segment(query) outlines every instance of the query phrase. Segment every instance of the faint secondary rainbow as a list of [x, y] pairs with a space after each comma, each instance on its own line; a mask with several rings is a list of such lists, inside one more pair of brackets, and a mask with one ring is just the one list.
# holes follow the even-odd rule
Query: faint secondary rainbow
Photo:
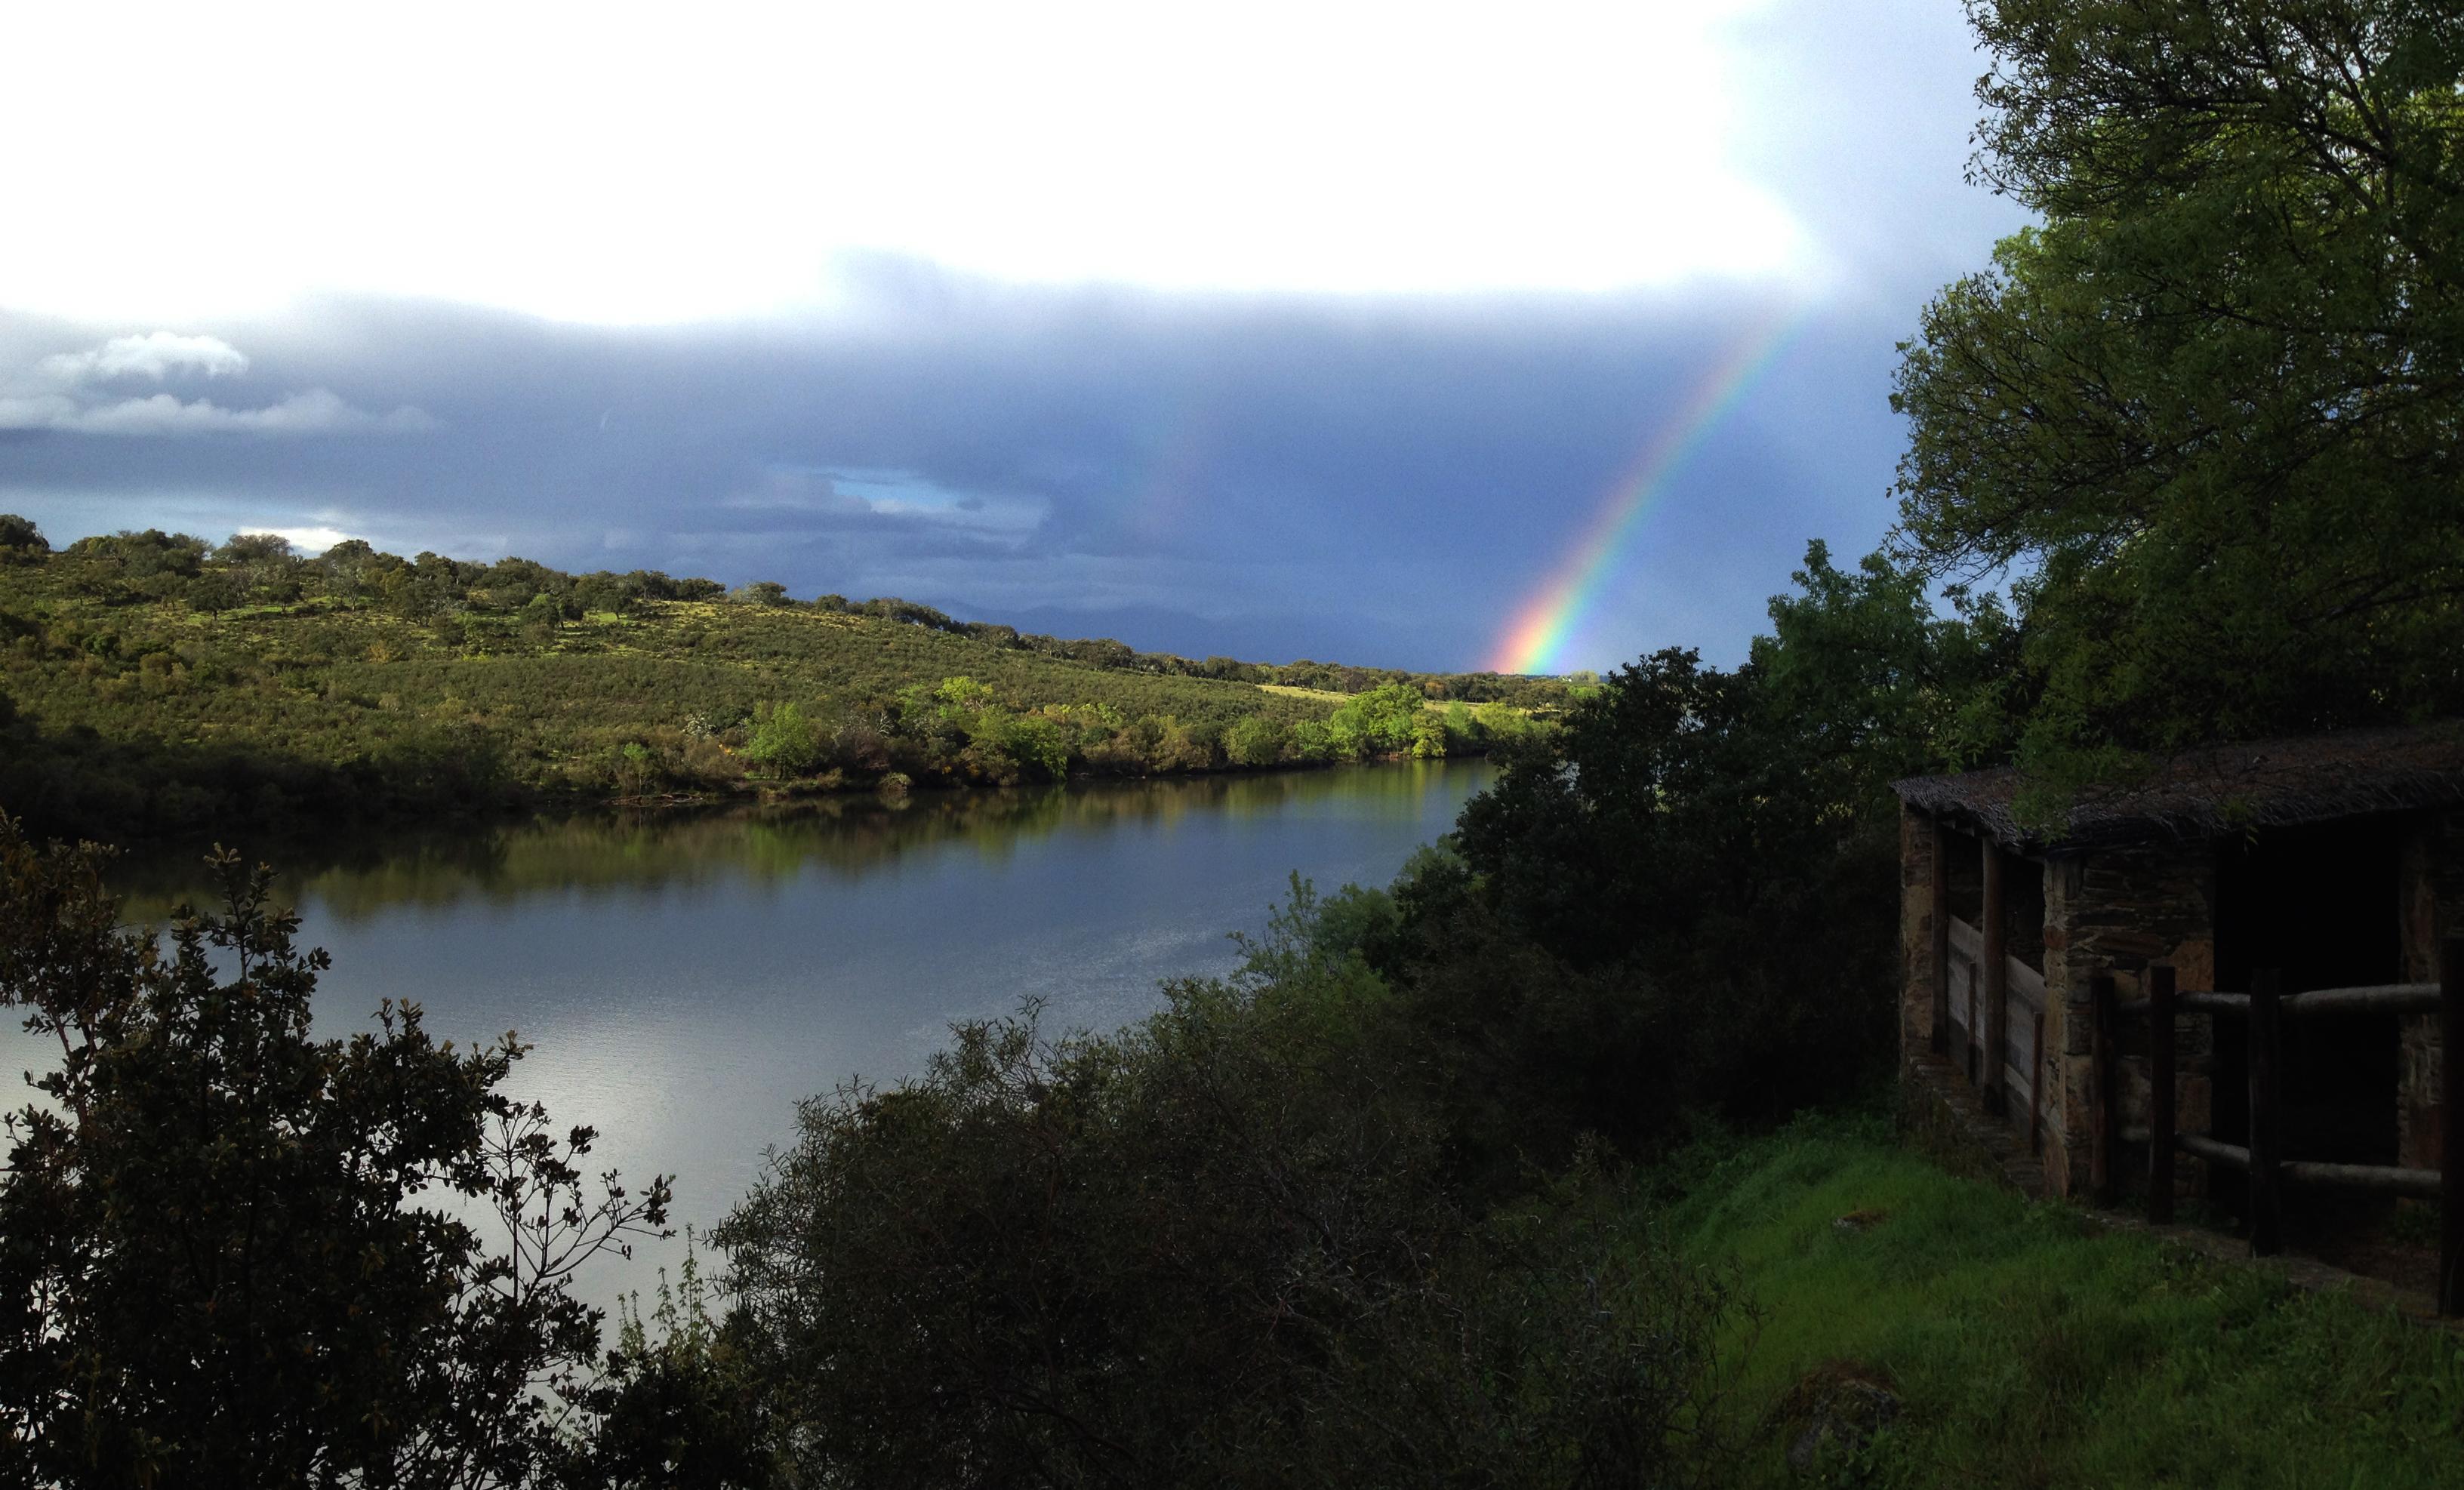
[[1491, 654], [1487, 667], [1505, 673], [1536, 673], [1549, 669], [1579, 624], [1595, 606], [1618, 559], [1671, 481], [1783, 352], [1805, 323], [1803, 315], [1779, 316], [1743, 340], [1703, 381], [1689, 398], [1620, 474], [1563, 561], [1518, 610]]

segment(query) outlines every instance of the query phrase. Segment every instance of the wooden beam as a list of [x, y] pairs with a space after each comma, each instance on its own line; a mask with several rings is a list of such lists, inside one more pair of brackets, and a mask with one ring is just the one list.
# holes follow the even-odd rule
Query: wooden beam
[[1980, 1010], [1979, 997], [1978, 965], [1969, 963], [1968, 970], [1967, 1008], [1968, 1019], [1965, 1031], [1967, 1074], [1972, 1087], [1980, 1085], [1982, 1079], [1980, 1036], [1978, 1031]]
[[2003, 855], [1998, 845], [1985, 839], [1982, 848], [1983, 900], [1981, 922], [1985, 1013], [1986, 1073], [1982, 1093], [1983, 1106], [1990, 1114], [2004, 1115], [2007, 1105], [2003, 1073], [2008, 1038], [2007, 923]]
[[1931, 1048], [1937, 1055], [1947, 1054], [1949, 1036], [1949, 948], [1950, 927], [1949, 872], [1949, 831], [1938, 816], [1931, 819], [1931, 846], [1929, 898], [1929, 952], [1931, 974]]
[[[2437, 1013], [2441, 1006], [2437, 983], [2377, 985], [2321, 990], [2280, 997], [2279, 1015], [2285, 1019], [2313, 1018], [2342, 1015], [2425, 1015]], [[2249, 997], [2244, 994], [2202, 990], [2178, 993], [2175, 1006], [2178, 1013], [2211, 1013], [2240, 1016], [2248, 1014]], [[2127, 1000], [2121, 1008], [2125, 1018], [2147, 1013], [2147, 1000]]]
[[2152, 1224], [2169, 1224], [2173, 1214], [2176, 1115], [2176, 1034], [2174, 1011], [2176, 969], [2167, 964], [2148, 968], [2150, 1041], [2149, 1172], [2148, 1216]]
[[2041, 1009], [2034, 1015], [2029, 1108], [2029, 1135], [2032, 1153], [2041, 1154], [2043, 1116], [2042, 1088], [2046, 1064], [2044, 1046], [2045, 1015]]
[[2393, 984], [2318, 990], [2282, 997], [2281, 1011], [2286, 1017], [2306, 1018], [2346, 1014], [2419, 1015], [2434, 1014], [2441, 1008], [2438, 984]]
[[2119, 1120], [2115, 980], [2110, 974], [2098, 974], [2091, 980], [2092, 1026], [2090, 1144], [2089, 1180], [2092, 1195], [2099, 1205], [2110, 1205], [2114, 1199], [2116, 1179], [2114, 1160]]
[[2274, 969], [2263, 969], [2253, 975], [2248, 1044], [2249, 1140], [2249, 1220], [2252, 1254], [2260, 1257], [2277, 1255], [2282, 1249], [2280, 1191], [2277, 1168], [2280, 1157], [2278, 1063], [2280, 1037], [2279, 974]]
[[2182, 1151], [2211, 1163], [2223, 1164], [2233, 1168], [2247, 1170], [2251, 1161], [2248, 1148], [2223, 1143], [2205, 1134], [2182, 1133], [2176, 1135], [2176, 1146]]
[[2288, 1183], [2316, 1184], [2436, 1198], [2442, 1180], [2441, 1171], [2383, 1166], [2287, 1160], [2277, 1165], [2277, 1173]]
[[2440, 963], [2440, 1059], [2439, 1127], [2441, 1141], [2441, 1243], [2438, 1286], [2438, 1310], [2443, 1317], [2464, 1314], [2464, 1100], [2457, 1079], [2464, 1074], [2464, 938], [2449, 937], [2442, 942]]

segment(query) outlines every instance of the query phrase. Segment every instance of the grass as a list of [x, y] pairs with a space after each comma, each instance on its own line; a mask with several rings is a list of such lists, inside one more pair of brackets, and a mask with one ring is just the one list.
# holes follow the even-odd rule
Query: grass
[[2100, 1227], [2074, 1211], [1950, 1175], [1892, 1146], [1878, 1121], [1821, 1119], [1699, 1164], [1672, 1218], [1690, 1257], [1705, 1264], [1732, 1263], [1760, 1322], [1733, 1321], [1729, 1348], [1744, 1351], [1735, 1398], [1750, 1440], [1749, 1484], [1794, 1484], [1782, 1409], [1800, 1382], [1845, 1372], [1896, 1384], [1903, 1409], [1859, 1454], [1831, 1456], [1830, 1482], [1878, 1485], [2399, 1487], [2464, 1484], [2464, 1357], [2454, 1337], [2328, 1294], [2301, 1293], [2266, 1273]]
[[1351, 695], [1331, 690], [1285, 685], [1265, 684], [1260, 686], [1264, 691], [1283, 696], [1318, 701], [1337, 707], [1350, 700]]

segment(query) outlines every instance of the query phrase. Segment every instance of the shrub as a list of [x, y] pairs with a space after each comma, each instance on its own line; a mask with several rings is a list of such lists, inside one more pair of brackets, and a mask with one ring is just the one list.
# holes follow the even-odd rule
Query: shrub
[[1238, 979], [1173, 984], [1165, 1011], [1114, 1037], [1047, 1040], [1035, 1017], [961, 1026], [923, 1077], [889, 1092], [852, 1086], [801, 1107], [798, 1133], [718, 1232], [742, 1290], [744, 1345], [796, 1435], [787, 1455], [796, 1482], [890, 1484], [1339, 1485], [1441, 1482], [1554, 1485], [1688, 1482], [1719, 1435], [1715, 1343], [1726, 1294], [1645, 1236], [1588, 1223], [1576, 1200], [1614, 1189], [1589, 1172], [1525, 1215], [1476, 1227], [1450, 1196], [1419, 1052], [1346, 936], [1378, 920], [1368, 901], [1325, 921], [1304, 892]]
[[820, 763], [821, 753], [817, 733], [795, 703], [784, 703], [758, 708], [743, 754], [774, 778], [792, 778], [808, 774]]
[[1223, 740], [1225, 756], [1232, 764], [1246, 767], [1269, 766], [1282, 762], [1289, 741], [1289, 733], [1281, 722], [1264, 715], [1253, 715], [1237, 722], [1225, 734]]
[[[122, 931], [93, 848], [38, 850], [0, 816], [0, 1001], [26, 1010], [30, 1030], [59, 1044], [60, 1063], [35, 1084], [45, 1100], [14, 1115], [0, 1198], [0, 1433], [14, 1484], [233, 1487], [316, 1483], [517, 1484], [555, 1446], [548, 1402], [593, 1363], [600, 1322], [568, 1292], [573, 1272], [596, 1253], [664, 1223], [670, 1186], [660, 1178], [641, 1196], [583, 1181], [593, 1131], [552, 1132], [543, 1107], [516, 1105], [498, 1089], [524, 1050], [512, 1040], [462, 1051], [429, 1039], [416, 1005], [381, 1005], [375, 1028], [343, 1041], [311, 1039], [310, 1003], [325, 954], [294, 950], [295, 917], [267, 907], [268, 872], [218, 856], [225, 903], [215, 914], [180, 913], [165, 957], [150, 932]], [[504, 1226], [501, 1252], [440, 1202], [450, 1196]]]

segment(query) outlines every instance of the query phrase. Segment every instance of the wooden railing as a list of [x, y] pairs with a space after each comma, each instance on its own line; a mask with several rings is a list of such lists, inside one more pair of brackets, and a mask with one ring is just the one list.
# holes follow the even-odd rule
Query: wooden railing
[[[2004, 954], [2002, 986], [2005, 1004], [1998, 1022], [1991, 1005], [1983, 933], [1967, 920], [1946, 916], [1948, 1018], [1958, 1053], [1958, 1063], [1972, 1085], [1989, 1095], [1988, 1107], [2008, 1112], [2013, 1105], [2000, 1101], [2000, 1093], [2024, 1093], [2031, 1145], [2039, 1148], [2047, 1113], [2042, 1055], [2045, 1019], [2044, 975], [2013, 955]], [[2002, 1032], [1999, 1070], [1985, 1059], [1997, 1021]]]
[[[2145, 1017], [2150, 1030], [2149, 1220], [2162, 1224], [2172, 1219], [2175, 1152], [2246, 1172], [2251, 1246], [2255, 1256], [2275, 1255], [2282, 1249], [2282, 1187], [2287, 1184], [2349, 1188], [2439, 1199], [2442, 1210], [2436, 1306], [2443, 1317], [2464, 1314], [2464, 938], [2443, 943], [2439, 982], [2330, 988], [2284, 996], [2276, 970], [2255, 971], [2249, 994], [2176, 990], [2173, 967], [2148, 967], [2146, 997], [2121, 1004], [2110, 975], [2093, 978], [2094, 1030], [2091, 1183], [2101, 1202], [2113, 1199], [2120, 1128], [2117, 1028], [2123, 1018]], [[2366, 1014], [2440, 1016], [2440, 1168], [2435, 1170], [2283, 1158], [2280, 1079], [2283, 1022]], [[2245, 1146], [2176, 1130], [2177, 1016], [2186, 1012], [2248, 1018], [2249, 1143]]]

